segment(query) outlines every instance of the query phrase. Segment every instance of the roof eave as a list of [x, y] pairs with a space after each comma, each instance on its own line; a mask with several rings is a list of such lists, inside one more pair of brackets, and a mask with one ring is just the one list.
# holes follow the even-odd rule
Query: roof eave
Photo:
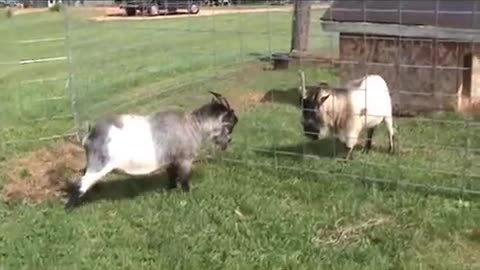
[[428, 26], [417, 26], [409, 25], [389, 24], [356, 22], [339, 22], [327, 20], [322, 20], [321, 22], [323, 30], [327, 32], [352, 33], [393, 36], [426, 38], [456, 40], [466, 42], [480, 42], [480, 30], [451, 28]]

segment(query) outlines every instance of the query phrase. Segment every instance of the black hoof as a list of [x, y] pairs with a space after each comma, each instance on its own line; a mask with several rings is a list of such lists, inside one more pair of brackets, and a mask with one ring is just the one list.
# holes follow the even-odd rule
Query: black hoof
[[76, 185], [72, 187], [72, 192], [71, 190], [69, 198], [65, 206], [65, 210], [68, 212], [72, 211], [75, 208], [79, 206], [80, 202], [80, 194], [79, 187], [80, 186]]
[[167, 190], [172, 190], [177, 188], [177, 184], [176, 180], [169, 180], [167, 184]]
[[190, 192], [190, 184], [188, 183], [181, 183], [181, 187], [183, 192], [187, 193]]

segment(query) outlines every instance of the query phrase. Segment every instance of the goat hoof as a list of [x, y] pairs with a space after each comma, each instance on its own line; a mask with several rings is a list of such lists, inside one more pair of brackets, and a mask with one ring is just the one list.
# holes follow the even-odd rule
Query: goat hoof
[[72, 211], [75, 208], [80, 204], [80, 193], [78, 187], [74, 187], [74, 189], [70, 194], [69, 198], [66, 204], [65, 205], [65, 210], [68, 212]]
[[181, 186], [183, 192], [188, 193], [190, 190], [190, 185], [186, 183], [182, 183]]
[[78, 207], [80, 201], [78, 197], [75, 197], [71, 196], [65, 205], [65, 209], [67, 212], [71, 212], [74, 208]]
[[169, 182], [167, 185], [167, 190], [172, 190], [177, 188], [177, 183], [175, 182]]

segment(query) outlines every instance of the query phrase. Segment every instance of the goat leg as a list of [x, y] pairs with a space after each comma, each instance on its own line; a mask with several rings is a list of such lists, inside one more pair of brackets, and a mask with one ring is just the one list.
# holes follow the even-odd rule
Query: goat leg
[[173, 168], [171, 169], [175, 171], [175, 180], [179, 182], [181, 187], [184, 192], [189, 192], [190, 190], [190, 182], [192, 166], [192, 161], [187, 160], [175, 164]]
[[80, 188], [80, 182], [77, 182], [71, 186], [71, 189], [69, 193], [69, 197], [68, 200], [65, 205], [65, 210], [68, 212], [72, 211], [75, 208], [80, 204], [80, 199], [81, 195]]
[[173, 189], [177, 188], [177, 177], [178, 179], [177, 167], [173, 164], [172, 164], [167, 168], [168, 180], [168, 189]]
[[353, 160], [353, 147], [347, 147], [347, 154], [345, 156], [345, 160]]
[[368, 154], [372, 147], [372, 142], [373, 136], [375, 129], [376, 128], [368, 128], [367, 131], [367, 140], [366, 140], [363, 152]]
[[70, 194], [70, 196], [65, 206], [65, 210], [69, 211], [78, 206], [80, 202], [82, 197], [86, 194], [88, 190], [107, 174], [112, 171], [114, 167], [109, 164], [108, 165], [99, 170], [88, 167], [85, 171], [85, 173], [82, 177], [77, 183], [73, 185]]
[[389, 153], [393, 155], [394, 154], [397, 152], [398, 143], [397, 140], [396, 135], [391, 135], [389, 139]]

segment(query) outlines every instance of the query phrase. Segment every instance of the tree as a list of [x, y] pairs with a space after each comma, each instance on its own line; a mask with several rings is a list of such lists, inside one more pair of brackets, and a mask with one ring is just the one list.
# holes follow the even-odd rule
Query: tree
[[303, 52], [307, 51], [308, 45], [310, 23], [311, 5], [311, 0], [295, 0], [294, 5], [294, 10], [292, 27], [291, 48], [291, 52]]

